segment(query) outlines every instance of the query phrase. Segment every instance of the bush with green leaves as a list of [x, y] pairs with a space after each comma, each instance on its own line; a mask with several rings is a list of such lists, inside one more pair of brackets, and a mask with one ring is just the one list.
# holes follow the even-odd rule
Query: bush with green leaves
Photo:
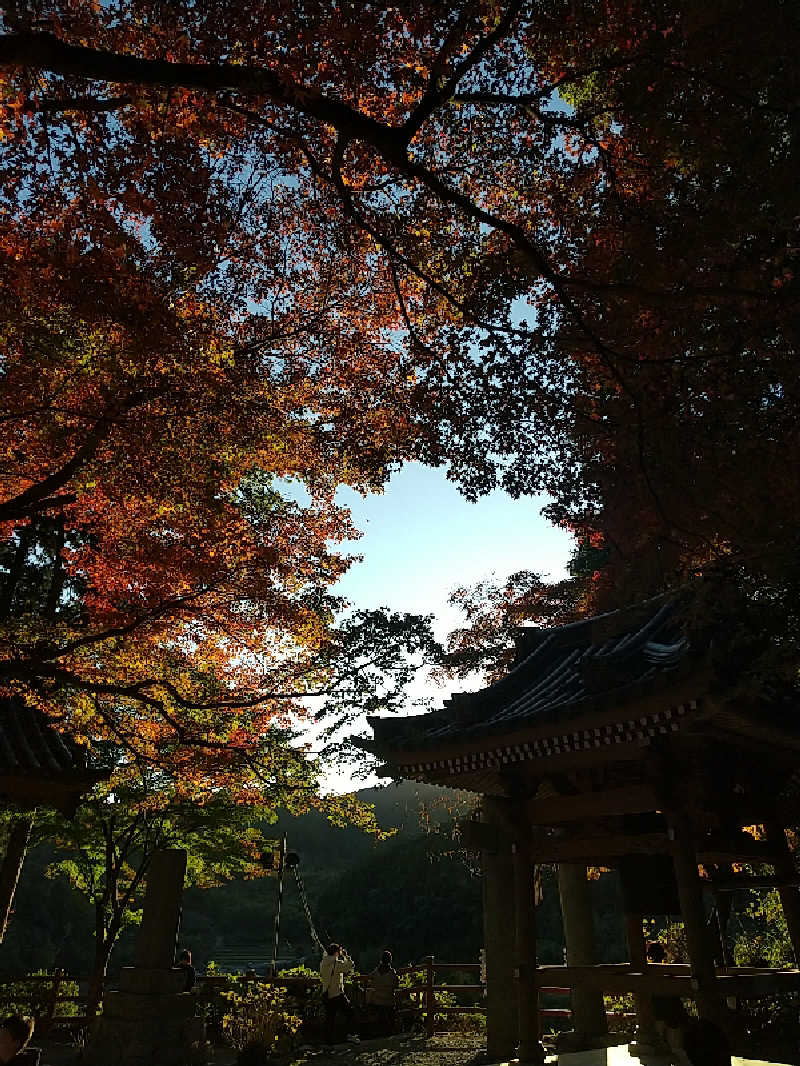
[[635, 1012], [635, 998], [633, 993], [623, 993], [621, 994], [605, 994], [603, 997], [605, 1009], [607, 1013], [608, 1030], [612, 1033], [626, 1033], [632, 1030], [635, 1024], [633, 1019], [624, 1016]]
[[240, 1054], [240, 1061], [260, 1062], [264, 1057], [287, 1052], [293, 1048], [295, 1035], [301, 1024], [301, 1017], [293, 1013], [285, 990], [237, 976], [232, 978], [231, 987], [222, 994], [226, 1004], [226, 1011], [222, 1020], [223, 1033], [226, 1039]]
[[[29, 1015], [37, 1020], [50, 1014], [53, 993], [51, 981], [29, 980], [27, 978], [55, 978], [55, 973], [47, 970], [36, 970], [21, 978], [0, 982], [0, 1017], [15, 1014]], [[65, 1018], [78, 1016], [79, 1011], [77, 1002], [56, 1002], [53, 1012], [53, 1018]], [[80, 987], [77, 982], [68, 978], [60, 978], [58, 989], [58, 996], [78, 996]]]

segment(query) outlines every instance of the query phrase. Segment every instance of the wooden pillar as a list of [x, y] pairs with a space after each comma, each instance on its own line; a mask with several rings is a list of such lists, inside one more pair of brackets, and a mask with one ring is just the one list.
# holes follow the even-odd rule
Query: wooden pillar
[[[768, 841], [775, 853], [775, 872], [778, 877], [790, 880], [797, 877], [797, 870], [787, 842], [784, 828], [780, 821], [773, 819], [764, 824]], [[790, 885], [779, 886], [779, 894], [794, 956], [795, 965], [800, 966], [800, 892], [797, 887]]]
[[519, 818], [515, 827], [515, 837], [512, 849], [516, 953], [517, 1001], [519, 1042], [519, 1062], [540, 1065], [544, 1063], [544, 1054], [540, 1039], [540, 1020], [536, 977], [537, 959], [535, 913], [533, 878], [533, 860], [530, 823], [524, 818]]
[[32, 814], [15, 819], [11, 826], [5, 855], [0, 868], [0, 943], [2, 943], [7, 929], [17, 885], [26, 853], [34, 818]]
[[510, 839], [505, 831], [508, 818], [507, 801], [486, 796], [482, 803], [484, 820], [497, 828], [496, 841], [494, 848], [482, 849], [484, 942], [487, 997], [487, 1057], [494, 1061], [506, 1061], [514, 1058], [518, 1041], [518, 1022], [514, 963], [516, 952], [515, 926], [511, 919], [514, 914], [514, 872]]
[[[643, 1049], [655, 1048], [661, 1045], [662, 1040], [656, 1029], [653, 1007], [652, 996], [648, 991], [634, 994], [635, 1007], [637, 1019], [636, 1044]], [[630, 963], [635, 971], [646, 973], [648, 967], [647, 960], [646, 941], [643, 928], [643, 915], [639, 913], [626, 912], [625, 917], [626, 936]]]
[[728, 1030], [728, 1018], [716, 981], [713, 946], [709, 933], [698, 870], [697, 858], [689, 818], [682, 812], [671, 812], [667, 818], [674, 844], [673, 856], [679, 896], [693, 981], [695, 985], [698, 1010], [701, 1017], [711, 1020]]
[[435, 1015], [436, 1005], [435, 982], [434, 956], [426, 956], [424, 1001], [425, 1007], [425, 1027], [426, 1035], [428, 1039], [432, 1038], [435, 1034]]
[[[590, 886], [585, 865], [569, 863], [558, 863], [558, 882], [566, 946], [566, 961], [568, 966], [591, 966], [596, 963]], [[594, 988], [573, 988], [572, 993], [572, 1018], [576, 1044], [583, 1044], [588, 1047], [607, 1034], [608, 1029], [602, 990]]]

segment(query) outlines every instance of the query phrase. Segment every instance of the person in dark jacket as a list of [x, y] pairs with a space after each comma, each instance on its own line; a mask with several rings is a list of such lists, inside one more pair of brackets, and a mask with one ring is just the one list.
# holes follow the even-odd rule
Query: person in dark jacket
[[375, 1009], [383, 1029], [390, 1033], [394, 1031], [396, 1016], [395, 993], [399, 983], [399, 978], [392, 964], [392, 952], [384, 949], [381, 959], [376, 969], [371, 972], [368, 990], [368, 1003]]
[[30, 1040], [34, 1030], [34, 1023], [31, 1018], [18, 1015], [13, 1015], [6, 1018], [0, 1025], [0, 1064], [12, 1063], [22, 1059], [22, 1055]]
[[183, 992], [191, 992], [195, 986], [196, 980], [196, 971], [192, 963], [192, 955], [190, 949], [184, 949], [180, 954], [178, 960], [177, 967], [184, 971], [185, 977]]

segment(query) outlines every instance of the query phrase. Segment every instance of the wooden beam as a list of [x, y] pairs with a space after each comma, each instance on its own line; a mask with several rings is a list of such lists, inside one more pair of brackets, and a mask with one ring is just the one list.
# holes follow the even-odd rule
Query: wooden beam
[[781, 992], [800, 991], [800, 969], [756, 973], [750, 974], [724, 974], [717, 976], [715, 983], [724, 997], [736, 996], [751, 997], [769, 996]]
[[595, 988], [610, 993], [622, 993], [627, 992], [682, 996], [692, 996], [692, 976], [688, 973], [676, 974], [655, 974], [636, 969], [628, 964], [615, 966], [540, 966], [537, 972], [537, 981], [541, 987], [552, 986]]
[[584, 792], [574, 795], [553, 796], [542, 799], [533, 799], [528, 803], [527, 812], [532, 824], [549, 825], [586, 818], [649, 812], [660, 809], [654, 788], [648, 785], [632, 785], [603, 791]]
[[748, 733], [726, 729], [722, 724], [713, 719], [686, 726], [680, 733], [680, 741], [685, 744], [695, 742], [699, 748], [707, 747], [710, 740], [717, 745], [725, 745], [737, 752], [755, 753], [764, 754], [780, 764], [793, 765], [797, 758], [793, 749], [778, 750], [774, 743], [756, 738]]
[[[558, 868], [558, 883], [566, 950], [567, 965], [594, 965], [597, 959], [593, 926], [591, 893], [585, 864], [559, 863]], [[602, 994], [598, 989], [574, 989], [571, 997], [573, 1029], [574, 1036], [582, 1043], [591, 1044], [609, 1033]]]
[[[697, 998], [696, 980], [688, 972], [676, 973], [673, 967], [658, 965], [650, 966], [647, 972], [638, 971], [626, 964], [619, 965], [584, 967], [550, 965], [540, 966], [537, 971], [537, 986], [542, 989], [546, 987], [582, 987], [600, 989], [608, 993], [643, 992], [653, 995]], [[800, 969], [746, 971], [746, 969], [730, 968], [714, 977], [714, 986], [722, 997], [737, 995], [754, 997], [770, 995], [780, 991], [792, 991], [800, 989]], [[663, 970], [669, 973], [654, 972]]]
[[771, 876], [735, 876], [728, 878], [701, 879], [701, 887], [716, 892], [734, 892], [739, 890], [765, 888], [800, 887], [800, 874], [788, 878], [775, 875]]
[[486, 829], [494, 829], [496, 846], [503, 838], [504, 846], [484, 850], [481, 859], [482, 870], [484, 939], [485, 951], [487, 1023], [487, 1053], [492, 1061], [507, 1061], [513, 1057], [517, 1043], [518, 1023], [514, 968], [515, 946], [515, 926], [507, 917], [514, 912], [514, 875], [510, 839], [505, 830], [508, 819], [508, 802], [492, 797], [485, 797], [483, 802], [484, 816], [492, 820], [487, 823], [470, 823]]
[[757, 841], [753, 841], [754, 848], [744, 843], [732, 842], [728, 844], [724, 842], [703, 847], [697, 853], [698, 862], [704, 865], [721, 864], [736, 862], [755, 862], [775, 865], [776, 855], [773, 849]]
[[[674, 854], [675, 842], [665, 833], [621, 834], [612, 833], [590, 837], [579, 837], [547, 835], [541, 832], [534, 832], [534, 845], [538, 862], [584, 862], [591, 865], [633, 854]], [[774, 848], [762, 841], [756, 841], [744, 834], [727, 840], [723, 837], [713, 838], [700, 846], [697, 856], [698, 863], [709, 864], [746, 861], [774, 864], [776, 857]]]
[[797, 734], [749, 717], [746, 713], [731, 710], [726, 707], [719, 712], [719, 725], [727, 731], [765, 742], [775, 751], [779, 754], [784, 754], [789, 750], [800, 751], [800, 738]]
[[465, 818], [458, 823], [459, 834], [464, 847], [470, 850], [480, 850], [493, 854], [498, 852], [502, 844], [510, 850], [511, 841], [509, 835], [496, 824], [491, 822], [482, 822], [469, 818]]
[[635, 835], [611, 835], [588, 838], [561, 839], [552, 837], [537, 838], [535, 843], [536, 857], [541, 862], [583, 862], [589, 865], [631, 854], [672, 854], [673, 844], [664, 833], [651, 833]]
[[725, 1032], [728, 1021], [726, 1007], [715, 981], [716, 975], [713, 949], [706, 920], [702, 891], [698, 874], [698, 857], [689, 818], [683, 811], [675, 810], [669, 814], [671, 836], [674, 840], [675, 849], [673, 855], [682, 917], [692, 975], [697, 987], [697, 1000], [700, 1017], [720, 1025]]

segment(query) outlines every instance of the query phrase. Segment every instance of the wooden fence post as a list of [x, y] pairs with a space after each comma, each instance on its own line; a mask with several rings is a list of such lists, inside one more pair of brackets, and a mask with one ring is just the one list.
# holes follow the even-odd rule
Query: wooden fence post
[[63, 976], [63, 970], [60, 968], [55, 968], [53, 975], [50, 997], [47, 1006], [44, 1022], [45, 1031], [49, 1031], [53, 1023], [57, 1007], [58, 997]]
[[435, 1025], [435, 1018], [434, 1013], [436, 1004], [434, 986], [434, 956], [431, 955], [426, 958], [426, 975], [425, 998], [426, 1020], [426, 1036], [429, 1038], [434, 1035]]

